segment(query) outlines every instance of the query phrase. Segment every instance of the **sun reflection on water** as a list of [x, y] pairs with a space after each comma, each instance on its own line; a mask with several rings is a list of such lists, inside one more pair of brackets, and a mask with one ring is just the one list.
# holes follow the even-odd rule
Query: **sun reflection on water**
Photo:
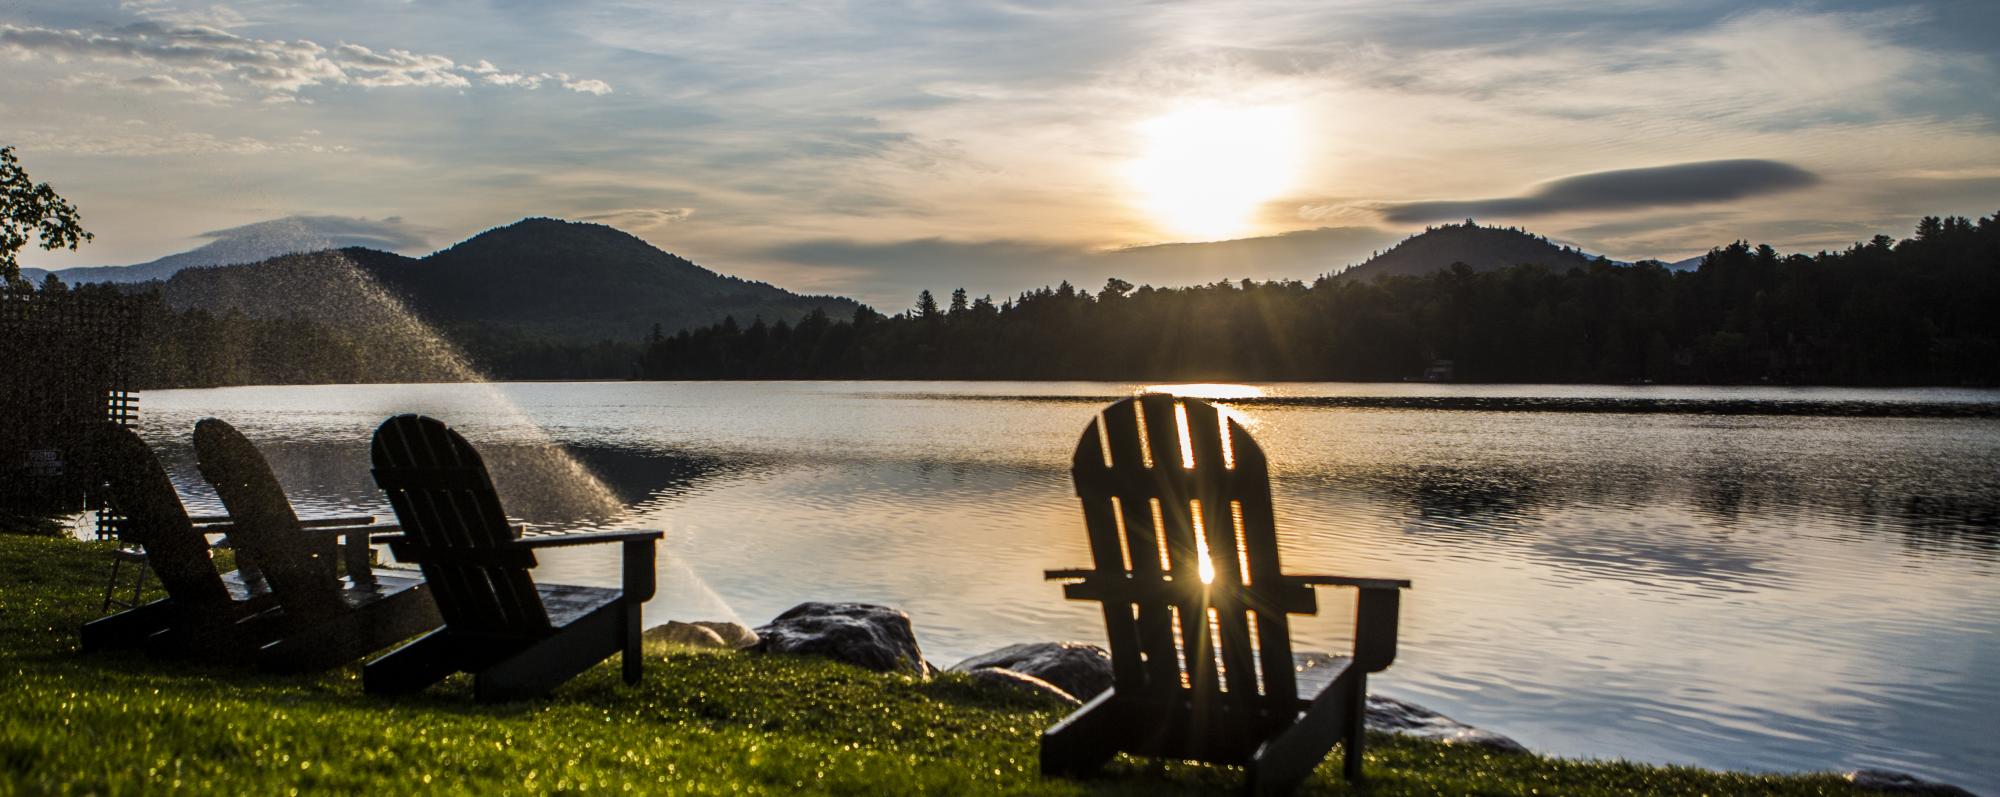
[[1261, 398], [1266, 395], [1263, 389], [1252, 385], [1225, 383], [1189, 383], [1152, 385], [1144, 387], [1142, 392], [1165, 393], [1183, 397], [1219, 400]]

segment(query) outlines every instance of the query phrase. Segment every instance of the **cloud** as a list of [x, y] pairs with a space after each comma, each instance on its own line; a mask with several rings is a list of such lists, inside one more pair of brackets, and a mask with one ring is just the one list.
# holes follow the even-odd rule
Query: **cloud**
[[226, 244], [257, 244], [267, 249], [291, 247], [288, 251], [306, 251], [357, 246], [389, 251], [413, 251], [429, 248], [429, 231], [411, 224], [400, 217], [377, 219], [320, 215], [295, 215], [200, 233], [196, 237]]
[[598, 222], [629, 230], [640, 230], [682, 222], [694, 215], [694, 209], [685, 207], [671, 208], [630, 208], [607, 211], [577, 216], [576, 220]]
[[471, 88], [476, 77], [486, 85], [534, 90], [547, 81], [574, 92], [596, 95], [610, 94], [612, 86], [601, 80], [558, 73], [525, 74], [504, 72], [485, 59], [464, 65], [447, 56], [393, 48], [381, 50], [346, 41], [328, 47], [306, 39], [282, 40], [250, 38], [208, 25], [167, 25], [146, 20], [105, 32], [0, 24], [0, 53], [59, 61], [86, 60], [94, 65], [119, 64], [136, 67], [148, 74], [124, 84], [132, 88], [189, 94], [188, 86], [201, 86], [209, 99], [219, 95], [224, 78], [265, 98], [295, 99], [302, 90], [320, 86]]
[[347, 145], [326, 143], [315, 131], [305, 131], [297, 135], [269, 138], [221, 135], [198, 131], [169, 131], [135, 121], [117, 122], [92, 119], [98, 124], [60, 127], [45, 125], [23, 129], [10, 134], [10, 143], [37, 150], [89, 155], [132, 156], [197, 155], [335, 154], [352, 152]]
[[559, 75], [562, 87], [572, 91], [600, 96], [612, 93], [610, 85], [602, 80], [592, 79], [573, 79], [565, 75]]
[[1778, 161], [1757, 159], [1731, 159], [1589, 173], [1546, 182], [1524, 196], [1502, 198], [1391, 203], [1378, 208], [1385, 220], [1399, 224], [1445, 219], [1488, 217], [1520, 218], [1571, 212], [1667, 207], [1729, 201], [1807, 187], [1819, 182], [1818, 176], [1802, 168]]

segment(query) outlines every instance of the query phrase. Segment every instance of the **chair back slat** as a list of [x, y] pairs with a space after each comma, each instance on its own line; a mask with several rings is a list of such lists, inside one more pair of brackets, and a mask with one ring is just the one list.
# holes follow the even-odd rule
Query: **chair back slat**
[[[1232, 421], [1229, 425], [1229, 439], [1236, 458], [1235, 478], [1245, 487], [1236, 494], [1243, 529], [1241, 559], [1244, 569], [1251, 575], [1249, 592], [1270, 605], [1283, 607], [1289, 603], [1280, 562], [1269, 482], [1268, 461], [1258, 444], [1239, 426]], [[1289, 617], [1284, 610], [1254, 614], [1264, 693], [1273, 700], [1292, 700], [1296, 698], [1295, 664], [1290, 647]]]
[[[1239, 548], [1242, 531], [1234, 470], [1233, 447], [1225, 446], [1223, 420], [1219, 411], [1208, 405], [1183, 403], [1176, 416], [1184, 419], [1192, 453], [1183, 460], [1192, 462], [1191, 474], [1214, 474], [1208, 478], [1194, 478], [1195, 493], [1198, 497], [1203, 532], [1200, 536], [1214, 565], [1213, 582], [1232, 593], [1245, 587], [1246, 562]], [[1255, 649], [1249, 630], [1251, 611], [1214, 610], [1215, 634], [1227, 690], [1234, 694], [1257, 694], [1260, 688]]]
[[[1133, 575], [1139, 578], [1158, 580], [1167, 572], [1165, 538], [1158, 533], [1160, 504], [1145, 489], [1123, 489], [1109, 496], [1121, 512], [1120, 532]], [[1170, 604], [1149, 602], [1123, 608], [1134, 624], [1147, 678], [1127, 690], [1150, 689], [1157, 684], [1162, 691], [1178, 688], [1180, 669], [1178, 640], [1173, 632], [1175, 610]], [[1145, 462], [1150, 461], [1137, 404], [1123, 403], [1107, 409], [1102, 420], [1105, 441], [1092, 447], [1110, 452], [1112, 467], [1105, 472], [1143, 478]]]
[[1094, 565], [1098, 574], [1122, 574], [1129, 588], [1106, 600], [1104, 608], [1118, 694], [1156, 699], [1190, 698], [1195, 707], [1232, 705], [1290, 710], [1296, 701], [1286, 609], [1299, 605], [1281, 579], [1265, 455], [1240, 425], [1203, 400], [1147, 393], [1109, 406], [1085, 431], [1075, 450], [1072, 473], [1089, 533]]
[[300, 522], [269, 464], [252, 443], [231, 425], [214, 417], [198, 421], [193, 436], [199, 470], [224, 504], [232, 521], [229, 537], [240, 553], [246, 553], [262, 573], [281, 605], [293, 616], [318, 616], [341, 610], [333, 538], [309, 539], [303, 534]]
[[375, 474], [410, 541], [429, 550], [420, 564], [447, 626], [461, 632], [503, 635], [542, 635], [550, 630], [548, 615], [527, 568], [452, 562], [448, 551], [498, 547], [519, 538], [519, 530], [506, 518], [481, 457], [461, 435], [435, 419], [417, 415], [398, 415], [384, 422], [377, 430], [370, 450]]
[[171, 598], [179, 604], [197, 606], [221, 606], [232, 600], [212, 560], [206, 538], [194, 528], [166, 471], [152, 450], [132, 429], [107, 421], [92, 430], [95, 476], [103, 481], [108, 507], [122, 517], [118, 525], [120, 539], [142, 546], [147, 555], [147, 562]]

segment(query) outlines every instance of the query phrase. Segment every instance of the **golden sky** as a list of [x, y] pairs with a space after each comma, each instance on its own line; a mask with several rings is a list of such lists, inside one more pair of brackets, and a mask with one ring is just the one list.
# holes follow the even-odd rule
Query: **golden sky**
[[[2000, 209], [2000, 99], [1991, 43], [2000, 39], [2000, 13], [1988, 4], [1596, 3], [1577, 9], [1546, 2], [1440, 3], [1238, 2], [1207, 4], [663, 4], [598, 0], [559, 4], [378, 0], [325, 4], [84, 0], [0, 5], [0, 143], [16, 145], [29, 171], [78, 202], [98, 240], [77, 253], [27, 253], [31, 266], [137, 263], [203, 243], [201, 234], [291, 215], [338, 217], [413, 255], [531, 214], [604, 221], [718, 270], [806, 291], [848, 293], [895, 309], [920, 287], [1006, 294], [1068, 278], [1091, 284], [1112, 273], [1142, 284], [1311, 276], [1348, 265], [1433, 221], [1467, 217], [1524, 227], [1611, 257], [1679, 259], [1742, 237], [1805, 252], [1908, 229], [1922, 213], [1988, 214]], [[1117, 251], [1143, 245], [1269, 238], [1248, 245]]]

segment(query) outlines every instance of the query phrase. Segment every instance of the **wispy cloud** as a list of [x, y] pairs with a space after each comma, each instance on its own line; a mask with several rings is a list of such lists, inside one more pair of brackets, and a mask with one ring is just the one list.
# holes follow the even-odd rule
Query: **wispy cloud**
[[1572, 176], [1544, 183], [1521, 197], [1393, 203], [1379, 208], [1384, 219], [1400, 224], [1468, 217], [1530, 218], [1575, 211], [1622, 210], [1697, 205], [1757, 196], [1810, 186], [1820, 181], [1816, 174], [1786, 163], [1759, 159], [1732, 159], [1608, 171]]
[[683, 222], [694, 216], [694, 209], [683, 207], [668, 208], [629, 208], [579, 215], [576, 220], [599, 222], [631, 231], [644, 231], [663, 226]]
[[322, 86], [471, 88], [474, 77], [489, 85], [534, 89], [548, 81], [582, 94], [609, 94], [612, 88], [602, 80], [547, 73], [529, 74], [506, 72], [483, 60], [469, 67], [443, 55], [392, 48], [377, 50], [361, 44], [340, 42], [328, 47], [307, 39], [284, 40], [252, 38], [207, 25], [166, 25], [148, 20], [105, 31], [0, 24], [0, 54], [63, 61], [81, 59], [97, 65], [122, 64], [148, 72], [127, 82], [131, 87], [186, 92], [186, 86], [200, 85], [211, 99], [229, 94], [222, 81], [261, 98], [295, 98], [305, 89]]
[[9, 141], [30, 150], [81, 155], [134, 157], [210, 155], [339, 154], [353, 151], [347, 145], [330, 143], [315, 131], [269, 138], [246, 135], [227, 135], [198, 131], [162, 130], [139, 121], [128, 120], [121, 122], [105, 121], [99, 125], [81, 128], [39, 126], [20, 129], [9, 134]]
[[215, 242], [234, 244], [279, 241], [297, 251], [359, 246], [388, 251], [409, 252], [422, 250], [429, 245], [432, 231], [410, 223], [400, 217], [375, 219], [318, 215], [298, 215], [204, 232], [195, 237]]

